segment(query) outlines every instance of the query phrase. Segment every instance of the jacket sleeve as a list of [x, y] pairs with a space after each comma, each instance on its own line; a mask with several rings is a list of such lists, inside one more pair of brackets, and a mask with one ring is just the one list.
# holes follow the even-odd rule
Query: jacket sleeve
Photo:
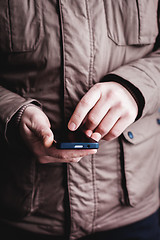
[[[142, 117], [146, 116], [144, 115], [149, 115], [155, 112], [160, 105], [160, 40], [158, 36], [156, 46], [158, 43], [159, 47], [156, 51], [154, 51], [147, 56], [134, 62], [132, 62], [126, 65], [122, 66], [110, 73], [110, 74], [106, 77], [111, 79], [111, 75], [112, 76], [116, 76], [115, 81], [122, 79], [122, 82], [126, 81], [126, 86], [128, 81], [130, 83], [129, 84], [133, 85], [135, 89], [139, 90], [138, 92], [142, 94], [144, 99], [144, 106], [142, 110]], [[114, 81], [114, 77], [113, 77], [113, 81]], [[135, 94], [136, 96], [136, 91]]]
[[120, 83], [129, 90], [132, 95], [135, 99], [137, 103], [139, 108], [139, 112], [137, 118], [144, 117], [145, 115], [149, 115], [155, 112], [160, 106], [160, 0], [158, 6], [157, 16], [157, 20], [159, 28], [159, 34], [157, 37], [153, 51], [149, 54], [143, 58], [120, 67], [112, 72], [106, 76], [106, 81], [108, 78], [110, 82], [112, 80]]
[[0, 87], [0, 138], [4, 140], [8, 141], [7, 136], [7, 129], [8, 125], [12, 118], [18, 111], [19, 109], [25, 105], [27, 105], [30, 103], [36, 104], [36, 105], [40, 106], [40, 104], [37, 100], [33, 99], [26, 99], [11, 91], [1, 86]]

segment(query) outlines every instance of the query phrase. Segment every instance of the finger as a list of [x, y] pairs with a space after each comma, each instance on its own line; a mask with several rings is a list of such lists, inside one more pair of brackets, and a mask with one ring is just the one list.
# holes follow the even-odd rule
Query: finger
[[98, 151], [95, 149], [89, 149], [79, 150], [81, 149], [76, 150], [72, 149], [70, 150], [66, 149], [68, 150], [62, 149], [57, 149], [54, 147], [52, 148], [50, 148], [49, 151], [49, 155], [52, 156], [53, 156], [59, 159], [68, 159], [82, 157], [93, 154], [94, 154]]
[[84, 132], [86, 135], [87, 136], [90, 138], [92, 136], [93, 132], [92, 130], [84, 130]]
[[131, 124], [128, 120], [128, 118], [124, 118], [122, 117], [120, 118], [119, 118], [117, 122], [115, 124], [110, 130], [107, 135], [105, 135], [103, 139], [109, 141], [113, 140], [114, 139], [119, 137], [127, 127]]
[[52, 145], [54, 140], [54, 136], [50, 128], [47, 133], [48, 134], [44, 134], [43, 139], [44, 146], [47, 148], [51, 147], [51, 145]]
[[81, 159], [81, 157], [72, 159], [64, 159], [66, 160], [62, 159], [49, 156], [42, 156], [44, 157], [39, 157], [38, 160], [41, 164], [54, 163], [69, 163], [73, 162], [78, 163]]
[[80, 125], [85, 118], [88, 113], [94, 106], [100, 98], [101, 94], [99, 90], [95, 87], [92, 87], [85, 95], [78, 104], [68, 124], [68, 128], [72, 131], [75, 131]]
[[33, 126], [35, 127], [30, 128], [30, 126], [27, 127], [31, 129], [30, 130], [35, 136], [35, 137], [39, 139], [39, 141], [42, 141], [44, 146], [47, 148], [48, 148], [52, 145], [54, 137], [53, 133], [49, 127], [45, 126], [42, 124], [35, 123], [37, 124]]
[[[118, 107], [114, 107], [110, 109], [99, 125], [95, 130], [95, 132], [99, 133], [101, 135], [101, 139], [102, 138], [110, 131], [121, 116], [121, 111]], [[93, 138], [94, 138], [94, 135], [90, 136]]]
[[85, 128], [92, 131], [98, 126], [109, 110], [112, 105], [111, 101], [110, 100], [110, 99], [105, 98], [104, 100], [100, 99], [95, 105], [92, 109], [88, 114], [88, 115], [85, 120]]
[[98, 142], [99, 142], [102, 137], [100, 133], [96, 132], [94, 132], [91, 137], [92, 139]]
[[63, 150], [57, 149], [54, 147], [53, 146], [51, 150], [51, 147], [47, 152], [46, 156], [40, 156], [38, 157], [38, 161], [41, 163], [48, 163], [59, 162], [63, 163], [72, 162], [79, 162], [83, 156], [91, 155], [97, 153], [97, 151], [96, 149], [88, 150]]

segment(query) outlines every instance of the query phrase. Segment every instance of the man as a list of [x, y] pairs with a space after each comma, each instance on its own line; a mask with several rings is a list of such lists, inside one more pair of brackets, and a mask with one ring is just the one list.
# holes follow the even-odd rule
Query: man
[[[159, 158], [160, 114], [159, 110], [160, 102], [160, 66], [158, 28], [158, 0], [136, 1], [88, 0], [84, 1], [74, 0], [7, 1], [3, 0], [0, 3], [0, 102], [0, 141], [1, 157], [0, 180], [0, 207], [1, 233], [6, 235], [6, 239], [15, 236], [19, 239], [41, 239], [115, 239], [132, 240], [130, 239], [159, 239], [158, 220], [159, 196]], [[59, 138], [66, 127], [73, 132], [81, 127], [86, 135], [98, 141], [100, 146], [98, 150], [60, 150], [55, 147], [54, 140]]]

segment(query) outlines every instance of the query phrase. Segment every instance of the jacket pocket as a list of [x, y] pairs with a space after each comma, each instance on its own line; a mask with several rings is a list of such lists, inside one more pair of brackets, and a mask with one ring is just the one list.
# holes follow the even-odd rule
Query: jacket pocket
[[122, 0], [116, 1], [108, 0], [104, 0], [105, 9], [108, 32], [108, 37], [115, 43], [122, 46], [127, 45], [138, 45], [151, 44], [155, 42], [156, 37], [158, 34], [157, 11], [158, 7], [158, 0], [153, 1], [153, 0], [135, 0], [131, 1], [129, 0], [124, 1]]
[[131, 206], [135, 206], [141, 201], [145, 198], [149, 197], [158, 189], [160, 164], [159, 160], [160, 152], [159, 144], [160, 132], [160, 124], [159, 126], [160, 113], [158, 112], [153, 115], [145, 117], [146, 118], [141, 119], [130, 126], [126, 130], [123, 134], [124, 138], [123, 144], [124, 152], [124, 167], [126, 182], [126, 187], [128, 194], [129, 201]]
[[1, 1], [0, 2], [0, 33], [1, 31], [0, 38], [0, 51], [5, 52], [21, 52], [32, 51], [36, 49], [40, 41], [41, 37], [41, 27], [42, 29], [41, 12], [40, 1], [28, 0], [29, 1], [17, 0], [11, 0], [7, 1], [3, 0]]

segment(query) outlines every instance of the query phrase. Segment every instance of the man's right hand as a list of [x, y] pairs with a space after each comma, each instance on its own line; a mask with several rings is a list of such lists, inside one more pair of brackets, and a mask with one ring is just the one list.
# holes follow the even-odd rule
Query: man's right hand
[[25, 110], [22, 116], [20, 123], [20, 134], [28, 148], [33, 152], [37, 159], [40, 163], [66, 162], [77, 162], [81, 160], [81, 158], [87, 155], [94, 154], [98, 151], [94, 149], [88, 150], [64, 150], [56, 149], [53, 144], [54, 136], [50, 128], [50, 124], [49, 120], [42, 110], [37, 107], [29, 105]]

